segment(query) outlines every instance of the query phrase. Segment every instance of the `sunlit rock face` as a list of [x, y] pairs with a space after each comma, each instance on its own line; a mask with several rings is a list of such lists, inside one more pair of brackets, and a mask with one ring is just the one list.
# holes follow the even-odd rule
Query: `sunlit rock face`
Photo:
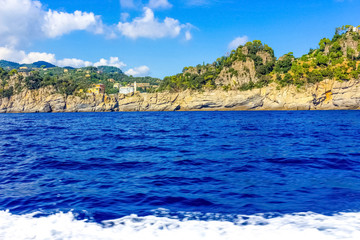
[[98, 112], [121, 111], [164, 111], [187, 110], [319, 110], [342, 109], [360, 109], [360, 80], [351, 80], [346, 82], [342, 82], [331, 80], [325, 80], [315, 84], [309, 84], [299, 88], [292, 85], [280, 88], [277, 84], [273, 83], [263, 88], [246, 91], [241, 91], [235, 90], [225, 91], [221, 89], [198, 92], [189, 90], [177, 93], [155, 93], [131, 94], [127, 95], [119, 94], [110, 95], [98, 94], [85, 94], [82, 96], [65, 96], [58, 93], [51, 87], [43, 88], [36, 90], [26, 90], [9, 98], [4, 98], [0, 100], [0, 111], [9, 113], [22, 112]]

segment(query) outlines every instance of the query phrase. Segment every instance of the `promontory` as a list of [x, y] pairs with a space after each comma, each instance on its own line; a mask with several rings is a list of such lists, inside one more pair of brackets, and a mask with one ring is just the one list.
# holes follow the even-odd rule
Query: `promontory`
[[161, 79], [146, 77], [125, 76], [120, 69], [113, 67], [60, 68], [45, 62], [38, 62], [31, 64], [19, 64], [0, 60], [0, 112], [5, 113], [32, 112], [80, 112], [123, 111], [178, 111], [201, 110], [321, 110], [360, 109], [360, 28], [348, 25], [337, 29], [332, 39], [325, 38], [320, 40], [319, 47], [296, 59], [291, 52], [277, 59], [272, 48], [260, 41], [249, 42], [210, 64], [201, 64], [191, 67], [185, 67], [181, 73]]

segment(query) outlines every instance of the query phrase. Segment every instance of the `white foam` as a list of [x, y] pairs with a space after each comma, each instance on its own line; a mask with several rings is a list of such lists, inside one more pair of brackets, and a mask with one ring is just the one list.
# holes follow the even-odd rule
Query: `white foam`
[[247, 216], [248, 219], [243, 216], [239, 216], [235, 222], [217, 221], [180, 220], [154, 216], [140, 217], [133, 215], [127, 216], [116, 220], [108, 221], [101, 224], [79, 220], [75, 220], [72, 213], [60, 213], [45, 217], [34, 218], [34, 214], [24, 215], [14, 215], [6, 211], [0, 211], [0, 238], [5, 240], [22, 239], [104, 239], [131, 240], [199, 240], [203, 239], [210, 240], [241, 240], [239, 239], [252, 240], [274, 239], [281, 240], [309, 240], [314, 239], [318, 240], [347, 239], [360, 239], [360, 213], [343, 213], [333, 216], [326, 216], [312, 213], [308, 213], [288, 215], [267, 219], [260, 215]]

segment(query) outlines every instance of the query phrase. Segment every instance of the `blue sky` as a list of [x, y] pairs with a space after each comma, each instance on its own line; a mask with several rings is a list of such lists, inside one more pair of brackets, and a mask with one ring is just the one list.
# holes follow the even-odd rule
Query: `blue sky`
[[0, 0], [0, 59], [4, 59], [24, 63], [42, 60], [48, 61], [60, 66], [114, 65], [120, 67], [124, 72], [137, 76], [149, 75], [160, 78], [180, 72], [184, 66], [194, 65], [211, 62], [224, 55], [234, 47], [247, 41], [260, 40], [274, 49], [277, 58], [291, 51], [297, 56], [307, 53], [310, 48], [316, 48], [321, 37], [332, 37], [335, 27], [348, 24], [356, 26], [360, 25], [360, 2], [356, 0], [285, 1], [277, 0], [270, 1], [228, 0], [119, 0], [64, 0], [60, 1], [50, 0]]

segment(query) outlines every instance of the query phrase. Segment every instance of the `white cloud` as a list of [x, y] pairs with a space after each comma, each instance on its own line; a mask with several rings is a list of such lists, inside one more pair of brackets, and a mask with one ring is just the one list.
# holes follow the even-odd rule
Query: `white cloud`
[[15, 62], [20, 62], [26, 57], [26, 53], [23, 51], [18, 51], [12, 48], [2, 47], [0, 47], [0, 59], [2, 59]]
[[42, 26], [42, 30], [46, 35], [47, 37], [52, 38], [64, 35], [76, 30], [86, 30], [95, 33], [99, 34], [103, 33], [102, 23], [100, 17], [93, 14], [95, 13], [89, 13], [78, 11], [73, 12], [75, 13], [68, 13], [49, 10], [44, 17], [44, 22]]
[[116, 67], [122, 69], [120, 68], [126, 67], [126, 64], [124, 62], [120, 61], [118, 57], [111, 57], [109, 58], [111, 59], [107, 60], [103, 58], [99, 60], [99, 61], [94, 64], [95, 67], [102, 66], [111, 66]]
[[90, 66], [93, 65], [91, 62], [73, 58], [72, 59], [66, 58], [67, 59], [58, 60], [56, 59], [55, 54], [42, 52], [43, 53], [37, 52], [32, 52], [26, 53], [25, 51], [21, 50], [17, 50], [13, 48], [1, 47], [0, 48], [0, 59], [21, 63], [31, 63], [39, 61], [45, 61], [61, 67], [67, 66], [78, 67]]
[[150, 70], [150, 68], [146, 66], [139, 66], [141, 67], [136, 67], [129, 70], [124, 73], [129, 76], [131, 75], [135, 77], [146, 76], [149, 74]]
[[124, 13], [121, 13], [121, 18], [120, 16], [121, 21], [125, 21], [123, 22], [127, 21], [127, 20], [130, 16], [130, 14], [126, 12], [122, 12]]
[[120, 0], [120, 4], [122, 8], [134, 8], [136, 7], [136, 3], [135, 5], [134, 0]]
[[123, 9], [139, 9], [145, 6], [146, 6], [152, 9], [167, 9], [172, 7], [172, 4], [167, 0], [148, 0], [148, 3], [146, 4], [141, 0], [120, 0], [120, 4]]
[[13, 48], [1, 47], [0, 48], [0, 59], [4, 59], [10, 61], [17, 62], [22, 64], [24, 63], [26, 64], [35, 62], [40, 61], [45, 61], [53, 64], [57, 64], [57, 61], [54, 54], [42, 52], [42, 53], [38, 52], [34, 52], [26, 53], [22, 50], [17, 50]]
[[[45, 8], [40, 1], [32, 0], [0, 0], [0, 46], [3, 46], [23, 49], [28, 47], [33, 41], [41, 39], [61, 37], [74, 31], [87, 31], [96, 34], [103, 34], [109, 39], [116, 38], [119, 32], [124, 36], [135, 39], [140, 38], [147, 38], [156, 39], [168, 37], [174, 38], [180, 35], [184, 31], [188, 31], [185, 34], [185, 39], [191, 39], [190, 29], [194, 26], [187, 24], [182, 24], [176, 19], [167, 17], [163, 20], [157, 19], [151, 9], [168, 8], [172, 7], [168, 0], [148, 0], [148, 4], [143, 9], [144, 13], [142, 17], [135, 18], [130, 21], [127, 19], [131, 16], [127, 13], [121, 13], [121, 22], [116, 25], [109, 25], [103, 24], [101, 17], [91, 12], [76, 11], [72, 13], [61, 11], [57, 11]], [[141, 0], [119, 0], [123, 7], [136, 7], [145, 6]]]
[[56, 64], [56, 60], [55, 55], [56, 54], [35, 52], [31, 52], [27, 54], [26, 54], [22, 60], [21, 59], [20, 63], [31, 63], [39, 61], [45, 61], [54, 64]]
[[27, 38], [39, 38], [42, 34], [41, 29], [37, 26], [41, 26], [42, 22], [43, 12], [41, 3], [37, 1], [23, 0], [0, 0], [0, 45], [4, 45], [15, 46], [21, 44], [27, 43]]
[[66, 67], [71, 66], [69, 67], [79, 68], [83, 67], [92, 66], [93, 64], [92, 62], [79, 59], [75, 58], [66, 58], [61, 60], [55, 61], [58, 63], [55, 65], [62, 67]]
[[237, 48], [241, 45], [242, 45], [246, 44], [249, 40], [250, 39], [246, 36], [241, 36], [243, 37], [238, 37], [234, 39], [234, 40], [229, 43], [228, 48], [230, 50], [236, 49]]
[[207, 5], [211, 3], [211, 0], [188, 0], [186, 1], [187, 5], [194, 6], [198, 6]]
[[[21, 63], [31, 63], [39, 61], [45, 61], [61, 67], [65, 67], [68, 66], [76, 68], [84, 67], [89, 66], [96, 66], [94, 67], [103, 66], [112, 66], [117, 67], [121, 69], [127, 66], [124, 62], [120, 61], [118, 57], [110, 57], [107, 61], [107, 59], [102, 58], [94, 64], [93, 62], [75, 58], [68, 58], [57, 60], [55, 54], [42, 52], [43, 53], [37, 52], [31, 52], [27, 53], [22, 50], [17, 50], [13, 48], [0, 47], [0, 60], [4, 59], [5, 60]], [[139, 71], [144, 70], [142, 67]]]
[[99, 34], [104, 32], [103, 25], [99, 16], [94, 15], [94, 13], [89, 13], [78, 11], [72, 13], [60, 12], [51, 10], [46, 10], [40, 2], [41, 1], [29, 0], [0, 0], [0, 45], [5, 46], [16, 47], [26, 45], [37, 39], [58, 37], [76, 30], [84, 30]]
[[150, 0], [148, 5], [149, 7], [149, 8], [153, 9], [162, 8], [166, 9], [167, 8], [171, 8], [172, 6], [173, 5], [169, 3], [168, 0]]
[[[68, 66], [76, 68], [91, 66], [99, 67], [100, 66], [113, 66], [122, 69], [127, 66], [124, 62], [120, 61], [118, 57], [111, 57], [108, 59], [101, 58], [100, 60], [94, 63], [93, 62], [75, 58], [68, 58], [57, 60], [55, 54], [49, 53], [32, 52], [28, 53], [22, 50], [17, 50], [12, 48], [0, 47], [0, 59], [21, 63], [31, 63], [39, 61], [45, 61], [61, 67], [68, 67]], [[137, 67], [131, 68], [124, 73], [130, 75], [137, 77], [142, 76], [148, 76], [150, 71], [150, 67], [144, 65]]]
[[192, 39], [192, 33], [191, 35], [190, 31], [186, 31], [185, 35], [185, 39], [188, 41]]
[[120, 22], [117, 27], [121, 34], [125, 36], [133, 39], [142, 38], [147, 38], [156, 39], [168, 37], [174, 38], [178, 36], [181, 32], [181, 30], [185, 28], [189, 28], [190, 24], [182, 24], [177, 20], [172, 18], [166, 17], [163, 22], [155, 18], [154, 13], [150, 8], [144, 6], [144, 16], [136, 18], [131, 22]]

